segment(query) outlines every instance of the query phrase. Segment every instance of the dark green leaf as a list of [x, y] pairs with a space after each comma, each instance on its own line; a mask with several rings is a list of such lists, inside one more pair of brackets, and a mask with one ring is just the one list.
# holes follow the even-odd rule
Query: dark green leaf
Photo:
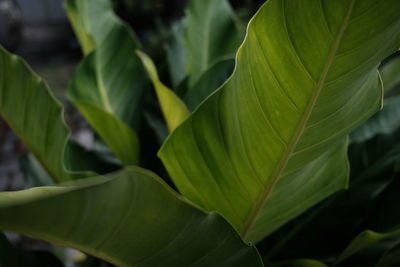
[[205, 214], [184, 201], [151, 172], [133, 167], [120, 172], [103, 177], [88, 178], [60, 186], [42, 187], [16, 192], [0, 192], [0, 229], [21, 233], [65, 246], [72, 247], [106, 260], [119, 266], [230, 266], [263, 266], [255, 248], [247, 246], [230, 226], [217, 214]]
[[[363, 266], [365, 264], [370, 264], [370, 266], [374, 266], [377, 261], [376, 259], [377, 255], [380, 255], [378, 259], [389, 249], [400, 243], [400, 228], [399, 230], [387, 233], [378, 233], [373, 231], [367, 230], [359, 234], [347, 247], [339, 257], [335, 263], [335, 265], [342, 265], [341, 263], [356, 255], [361, 253], [366, 252], [361, 258], [363, 264], [357, 266]], [[346, 266], [356, 266], [353, 258], [353, 263]]]
[[190, 110], [192, 111], [204, 100], [213, 92], [225, 82], [232, 72], [234, 65], [234, 60], [231, 58], [220, 61], [216, 63], [203, 73], [196, 83], [193, 87], [189, 88], [185, 95], [184, 100]]

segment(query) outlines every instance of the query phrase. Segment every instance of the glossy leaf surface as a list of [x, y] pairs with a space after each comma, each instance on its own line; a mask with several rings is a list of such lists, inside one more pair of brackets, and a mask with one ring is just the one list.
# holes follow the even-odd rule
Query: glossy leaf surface
[[264, 4], [249, 24], [246, 39], [237, 53], [235, 72], [228, 82], [204, 102], [167, 140], [159, 154], [180, 191], [191, 200], [206, 210], [215, 210], [224, 215], [246, 240], [256, 242], [329, 195], [347, 185], [348, 167], [346, 152], [346, 135], [380, 108], [382, 100], [382, 93], [377, 70], [380, 61], [396, 50], [400, 41], [400, 3], [394, 0], [377, 3], [371, 0], [364, 1], [272, 0]]
[[41, 187], [22, 191], [0, 193], [0, 229], [24, 234], [80, 250], [106, 260], [119, 266], [263, 266], [254, 247], [247, 246], [230, 226], [217, 214], [205, 214], [182, 200], [157, 177], [149, 171], [132, 167], [120, 172], [103, 177], [94, 177], [55, 187]]

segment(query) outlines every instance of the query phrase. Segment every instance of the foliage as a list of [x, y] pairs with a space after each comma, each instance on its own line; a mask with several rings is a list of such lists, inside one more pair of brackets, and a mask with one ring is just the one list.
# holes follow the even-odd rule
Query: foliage
[[[0, 113], [33, 154], [22, 160], [27, 190], [0, 193], [0, 230], [20, 233], [79, 250], [119, 266], [353, 266], [392, 266], [399, 263], [400, 223], [398, 200], [400, 160], [399, 56], [392, 56], [378, 69], [380, 62], [395, 52], [400, 45], [400, 3], [395, 0], [377, 2], [372, 0], [268, 0], [249, 21], [243, 43], [239, 20], [227, 0], [190, 0], [184, 18], [173, 25], [162, 62], [155, 64], [145, 52], [146, 48], [127, 25], [114, 14], [110, 0], [66, 0], [65, 7], [84, 54], [68, 89], [68, 97], [114, 155], [105, 157], [99, 150], [86, 151], [69, 139], [69, 130], [63, 119], [63, 108], [43, 81], [19, 58], [0, 47]], [[15, 250], [3, 236], [1, 246], [12, 252], [1, 255], [0, 263], [10, 262], [15, 265], [16, 255], [25, 255], [25, 251]], [[145, 158], [155, 159], [154, 146], [168, 173], [158, 166], [145, 171]], [[29, 261], [36, 264], [34, 257], [21, 256], [21, 262]], [[386, 107], [373, 116], [382, 106], [384, 92]], [[178, 194], [167, 183], [177, 187]]]

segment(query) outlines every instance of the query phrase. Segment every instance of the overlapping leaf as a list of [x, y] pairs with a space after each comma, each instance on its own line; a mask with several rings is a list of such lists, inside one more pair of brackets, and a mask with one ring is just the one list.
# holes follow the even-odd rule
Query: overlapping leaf
[[400, 128], [400, 96], [396, 96], [385, 100], [384, 108], [376, 114], [366, 123], [362, 125], [355, 131], [351, 134], [351, 138], [352, 142], [362, 142], [367, 140], [378, 134], [390, 134], [396, 130]]
[[[168, 65], [173, 88], [172, 89], [177, 92], [188, 106], [189, 110], [194, 110], [198, 105], [201, 102], [224, 82], [232, 71], [232, 58], [239, 45], [240, 35], [236, 24], [237, 24], [233, 11], [227, 0], [191, 0], [188, 5], [185, 12], [186, 15], [184, 19], [174, 24], [171, 32], [171, 36], [166, 46]], [[182, 104], [180, 104], [180, 100], [169, 92], [164, 99], [160, 97], [160, 92], [168, 92], [168, 90], [160, 90], [161, 86], [161, 81], [154, 79], [154, 75], [150, 74], [151, 78], [156, 89], [160, 104], [162, 108], [164, 116], [168, 121], [177, 114], [182, 113]], [[166, 108], [165, 99], [176, 99], [172, 101], [178, 104], [174, 110], [173, 105], [169, 105], [169, 113], [174, 113], [175, 115], [166, 116]], [[174, 128], [181, 123], [174, 123]], [[151, 72], [156, 73], [155, 66]]]
[[[376, 265], [382, 257], [386, 252], [400, 243], [400, 229], [387, 233], [379, 233], [372, 231], [368, 230], [364, 231], [357, 236], [346, 248], [340, 256], [335, 263], [335, 265], [342, 266], [359, 266], [369, 264], [367, 265], [380, 266], [382, 265]], [[363, 260], [360, 262], [351, 258], [357, 258], [357, 254], [364, 254], [361, 258], [359, 258]], [[350, 261], [345, 264], [342, 263], [348, 261]]]
[[9, 53], [0, 47], [0, 115], [6, 120], [9, 125], [36, 157], [54, 181], [61, 182], [89, 175], [89, 173], [70, 172], [65, 167], [71, 163], [65, 161], [65, 153], [69, 131], [63, 119], [63, 109], [61, 104], [52, 94], [44, 82], [18, 57]]
[[400, 2], [393, 0], [383, 2], [348, 0], [329, 1], [325, 0], [271, 0], [264, 5], [250, 22], [246, 38], [237, 55], [235, 73], [224, 86], [205, 101], [167, 140], [159, 154], [180, 191], [191, 200], [206, 210], [215, 210], [224, 215], [246, 240], [257, 241], [332, 193], [347, 186], [348, 166], [346, 152], [346, 136], [349, 131], [362, 122], [381, 107], [382, 93], [376, 68], [381, 60], [396, 50], [400, 41]]
[[227, 0], [191, 0], [186, 10], [186, 29], [184, 39], [186, 51], [185, 62], [187, 71], [190, 75], [189, 80], [189, 86], [193, 86], [197, 81], [204, 71], [210, 68], [212, 65], [228, 56], [232, 56], [236, 51], [240, 42], [240, 38], [233, 12]]
[[[400, 129], [390, 134], [382, 134], [361, 143], [353, 143], [349, 148], [348, 154], [350, 159], [351, 173], [349, 189], [339, 193], [323, 202], [288, 224], [259, 244], [260, 250], [264, 260], [275, 258], [283, 259], [288, 258], [309, 257], [317, 259], [333, 259], [339, 255], [355, 236], [355, 234], [363, 231], [367, 228], [380, 232], [392, 232], [396, 221], [400, 222], [400, 218], [397, 211], [397, 204], [399, 200], [392, 197], [398, 195], [399, 185], [394, 184], [396, 173], [396, 166], [400, 161]], [[387, 106], [385, 106], [381, 112], [386, 110]], [[379, 221], [379, 228], [375, 223]]]
[[204, 100], [210, 95], [226, 81], [231, 74], [233, 70], [234, 62], [233, 57], [228, 59], [224, 59], [214, 64], [201, 75], [196, 83], [191, 87], [187, 91], [183, 99], [191, 111], [195, 110], [200, 103]]
[[129, 168], [123, 171], [103, 177], [89, 178], [65, 185], [53, 187], [42, 187], [16, 192], [0, 192], [0, 229], [21, 233], [80, 250], [106, 260], [120, 266], [263, 266], [254, 247], [247, 246], [230, 226], [217, 214], [205, 214], [183, 201], [152, 173], [138, 168]]
[[139, 123], [144, 81], [145, 81], [144, 71], [135, 51], [139, 46], [135, 36], [125, 24], [113, 13], [111, 0], [91, 0], [87, 1], [67, 0], [65, 6], [71, 22], [85, 52], [86, 56], [77, 71], [69, 90], [68, 97], [78, 108], [105, 142], [124, 164], [138, 164], [138, 158], [139, 144], [136, 134], [130, 126], [137, 127]]
[[400, 85], [400, 57], [395, 57], [380, 68], [381, 75], [385, 91], [384, 108], [350, 134], [351, 142], [357, 142], [359, 143], [367, 140], [379, 134], [390, 134], [400, 128], [400, 96], [396, 95], [397, 90]]
[[150, 58], [144, 53], [140, 51], [136, 51], [141, 60], [155, 88], [158, 99], [165, 119], [169, 130], [171, 132], [185, 120], [189, 116], [189, 112], [186, 106], [180, 98], [171, 90], [164, 85], [160, 80], [158, 76], [157, 70], [154, 64]]
[[397, 91], [400, 87], [400, 54], [396, 54], [398, 55], [385, 64], [380, 68], [380, 71], [384, 85], [386, 95], [387, 94], [393, 93], [397, 88]]
[[184, 38], [185, 26], [184, 21], [179, 21], [172, 25], [171, 35], [165, 47], [166, 51], [167, 61], [169, 74], [172, 84], [174, 88], [178, 86], [185, 78], [187, 74], [185, 67], [185, 53]]

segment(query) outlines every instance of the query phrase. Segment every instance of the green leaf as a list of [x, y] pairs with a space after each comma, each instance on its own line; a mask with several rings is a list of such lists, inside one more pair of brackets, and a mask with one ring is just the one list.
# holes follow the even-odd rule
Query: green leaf
[[388, 94], [400, 86], [400, 56], [397, 56], [388, 62], [380, 68], [380, 71], [382, 78], [385, 90], [385, 94]]
[[[124, 164], [138, 164], [139, 143], [136, 134], [130, 126], [137, 127], [139, 122], [145, 76], [140, 60], [134, 53], [139, 45], [130, 29], [113, 13], [111, 1], [107, 0], [90, 0], [86, 1], [66, 0], [65, 5], [67, 12], [87, 55], [77, 69], [68, 92], [68, 97], [81, 112], [104, 141]], [[89, 38], [80, 36], [89, 36], [93, 42], [85, 42]]]
[[17, 135], [31, 151], [47, 172], [55, 181], [60, 182], [82, 177], [89, 175], [89, 173], [68, 171], [65, 166], [69, 163], [65, 161], [65, 153], [69, 131], [65, 123], [63, 116], [63, 108], [61, 104], [53, 95], [46, 85], [28, 66], [22, 59], [5, 51], [0, 45], [0, 114]]
[[385, 253], [381, 259], [379, 261], [377, 265], [379, 267], [388, 267], [399, 266], [400, 264], [400, 245], [397, 245], [397, 246], [385, 252]]
[[168, 129], [170, 133], [185, 120], [189, 116], [189, 112], [186, 106], [180, 98], [171, 90], [164, 85], [160, 80], [158, 76], [157, 70], [155, 66], [150, 57], [138, 50], [136, 52], [140, 58], [155, 88], [156, 92], [161, 108], [162, 112], [167, 123]]
[[24, 184], [25, 188], [28, 188], [40, 186], [45, 186], [54, 185], [54, 184], [52, 180], [37, 160], [32, 154], [28, 154], [23, 156], [20, 158], [20, 167], [24, 177]]
[[368, 229], [374, 229], [374, 231], [364, 231], [352, 240], [337, 261], [339, 266], [376, 266], [380, 267], [387, 266], [397, 266], [400, 261], [400, 258], [398, 253], [400, 246], [400, 215], [398, 211], [400, 182], [399, 176], [397, 174], [391, 185], [382, 193], [374, 211], [371, 212], [370, 216], [370, 220], [376, 224]]
[[184, 39], [186, 50], [186, 67], [190, 75], [189, 82], [189, 87], [193, 86], [204, 72], [215, 63], [228, 56], [232, 56], [236, 51], [240, 42], [240, 38], [233, 12], [227, 0], [191, 0], [186, 10], [186, 29]]
[[337, 190], [347, 187], [348, 167], [346, 152], [346, 135], [381, 107], [382, 95], [377, 69], [380, 61], [397, 49], [400, 37], [400, 2], [392, 0], [377, 4], [372, 0], [361, 1], [269, 0], [258, 12], [250, 22], [245, 40], [237, 54], [235, 71], [229, 80], [200, 106], [166, 141], [159, 154], [177, 187], [186, 197], [206, 210], [216, 211], [222, 214], [246, 240], [256, 242]]
[[348, 246], [339, 257], [335, 263], [338, 264], [344, 261], [354, 255], [374, 246], [383, 241], [388, 241], [390, 248], [395, 245], [400, 243], [400, 228], [399, 230], [387, 233], [378, 233], [373, 231], [367, 230], [359, 234]]
[[189, 88], [184, 97], [184, 100], [190, 110], [192, 111], [204, 100], [219, 87], [223, 84], [231, 74], [233, 70], [234, 64], [234, 60], [231, 58], [227, 59], [224, 59], [216, 63], [203, 73], [196, 83], [193, 87]]
[[[111, 0], [90, 0], [86, 1], [72, 0], [64, 0], [64, 7], [67, 12], [67, 14], [81, 45], [85, 55], [89, 54], [104, 44], [111, 44], [113, 38], [118, 34], [124, 33], [122, 34], [128, 33], [132, 42], [137, 43], [137, 38], [123, 22], [114, 14]], [[127, 39], [126, 36], [123, 40]]]
[[390, 95], [395, 92], [396, 87], [400, 85], [400, 57], [394, 57], [381, 67], [380, 71], [383, 82], [386, 97], [384, 101], [384, 108], [351, 133], [351, 142], [362, 142], [369, 139], [378, 134], [389, 134], [400, 128], [400, 96], [395, 95], [390, 97]]
[[167, 60], [168, 68], [173, 87], [176, 87], [183, 81], [187, 74], [185, 68], [185, 53], [184, 40], [183, 36], [184, 36], [185, 25], [183, 20], [177, 22], [172, 25], [171, 35], [165, 47], [167, 56]]
[[373, 116], [367, 122], [363, 124], [351, 133], [351, 142], [362, 142], [367, 140], [373, 137], [378, 134], [389, 134], [400, 128], [400, 96], [396, 96], [391, 98], [385, 99], [384, 105], [383, 109]]
[[24, 234], [80, 250], [108, 261], [119, 266], [259, 266], [263, 266], [255, 248], [246, 245], [232, 228], [217, 213], [205, 214], [185, 202], [160, 179], [150, 172], [139, 168], [132, 167], [122, 171], [103, 177], [88, 178], [60, 186], [36, 188], [22, 191], [0, 193], [0, 229]]
[[328, 266], [323, 263], [318, 261], [307, 259], [299, 259], [295, 260], [292, 260], [279, 262], [275, 263], [271, 263], [270, 267], [326, 267]]
[[336, 258], [350, 241], [355, 238], [355, 234], [367, 228], [383, 232], [391, 231], [396, 222], [400, 222], [400, 217], [397, 211], [397, 207], [400, 200], [398, 196], [400, 186], [394, 184], [396, 162], [400, 162], [400, 130], [388, 135], [378, 135], [364, 143], [353, 143], [349, 148], [348, 154], [350, 160], [351, 172], [349, 189], [338, 193], [297, 218], [257, 245], [264, 260], [275, 256], [281, 259], [303, 257], [325, 259]]
[[[69, 140], [66, 149], [64, 156], [65, 167], [69, 170], [77, 172], [85, 170], [90, 170], [98, 174], [102, 174], [111, 172], [116, 170], [121, 167], [110, 159], [105, 158], [106, 152], [95, 150], [87, 150], [76, 142]], [[49, 186], [54, 184], [51, 178], [40, 164], [33, 154], [29, 153], [21, 157], [19, 161], [21, 170], [24, 178], [24, 187], [27, 188], [42, 186]]]

